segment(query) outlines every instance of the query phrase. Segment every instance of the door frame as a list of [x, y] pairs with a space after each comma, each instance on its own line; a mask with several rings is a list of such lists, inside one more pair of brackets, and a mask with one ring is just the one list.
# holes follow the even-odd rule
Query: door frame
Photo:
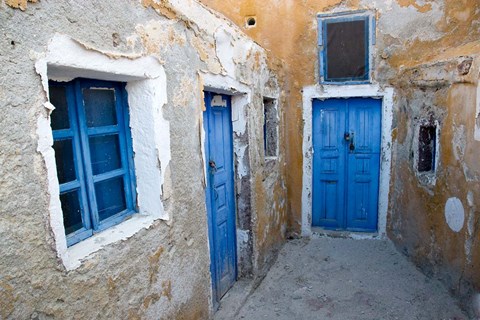
[[[205, 149], [205, 158], [206, 160], [204, 164], [207, 172], [206, 181], [206, 186], [205, 190], [206, 194], [206, 206], [207, 216], [208, 234], [210, 250], [210, 269], [212, 285], [212, 295], [214, 308], [216, 307], [218, 292], [214, 289], [218, 283], [217, 284], [218, 278], [216, 267], [218, 267], [214, 263], [216, 253], [213, 248], [214, 234], [214, 230], [215, 226], [213, 218], [213, 202], [211, 190], [209, 183], [214, 180], [212, 180], [208, 171], [208, 162], [211, 149], [211, 142], [208, 138], [208, 132], [205, 132], [205, 137], [204, 141]], [[229, 125], [230, 141], [231, 144], [228, 151], [231, 155], [231, 164], [232, 168], [231, 173], [227, 178], [231, 182], [232, 190], [231, 189], [232, 194], [227, 196], [230, 198], [232, 206], [230, 214], [233, 215], [233, 226], [229, 225], [228, 228], [233, 227], [233, 244], [234, 250], [233, 254], [234, 282], [236, 282], [238, 278], [238, 267], [236, 226], [237, 214], [237, 208], [235, 199], [234, 166], [233, 137], [233, 131], [231, 117], [232, 110], [231, 105], [232, 96], [230, 95], [221, 94], [222, 98], [228, 96], [229, 100], [223, 108], [228, 109], [228, 113], [230, 117]], [[203, 117], [213, 106], [208, 106], [205, 103], [205, 110], [203, 113]], [[203, 124], [203, 128], [205, 131], [205, 126], [210, 129], [209, 124], [204, 121]], [[204, 91], [204, 96], [206, 92], [215, 95], [218, 93], [210, 91]]]
[[[245, 184], [250, 182], [250, 159], [245, 151], [248, 146], [248, 117], [246, 111], [248, 106], [252, 101], [252, 95], [251, 90], [248, 86], [226, 76], [200, 72], [199, 74], [200, 90], [199, 105], [204, 107], [204, 91], [220, 94], [230, 95], [231, 99], [231, 109], [233, 136], [233, 155], [234, 165], [233, 169], [234, 179], [234, 195], [236, 222], [236, 254], [237, 282], [244, 274], [250, 274], [253, 272], [254, 258], [253, 250], [254, 244], [252, 219], [255, 219], [254, 214], [249, 211], [247, 207], [244, 210], [240, 204], [245, 201], [252, 201], [250, 192], [238, 192], [244, 189], [249, 190], [251, 186], [247, 187]], [[207, 178], [206, 139], [206, 134], [203, 124], [203, 107], [200, 111], [200, 122], [199, 124], [201, 149], [203, 164], [205, 189], [207, 190]], [[213, 292], [213, 280], [211, 277], [210, 282], [210, 301], [212, 310], [215, 310], [217, 306]], [[208, 228], [208, 220], [204, 226]]]
[[371, 238], [386, 238], [386, 230], [387, 214], [389, 199], [389, 190], [391, 175], [392, 145], [393, 105], [394, 89], [389, 87], [383, 88], [375, 84], [367, 84], [365, 85], [338, 85], [308, 86], [303, 88], [303, 119], [304, 123], [303, 132], [303, 144], [302, 148], [303, 158], [302, 197], [302, 224], [301, 228], [302, 236], [309, 237], [312, 235], [312, 197], [313, 159], [312, 132], [313, 125], [312, 120], [312, 108], [314, 99], [323, 100], [334, 98], [376, 98], [382, 100], [381, 121], [381, 144], [379, 185], [377, 233], [367, 233], [356, 237]]

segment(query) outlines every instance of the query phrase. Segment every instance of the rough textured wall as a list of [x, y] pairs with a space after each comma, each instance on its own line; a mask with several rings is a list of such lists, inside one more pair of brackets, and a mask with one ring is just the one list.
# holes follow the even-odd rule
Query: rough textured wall
[[[280, 92], [281, 78], [270, 71], [265, 52], [229, 23], [193, 1], [123, 1], [110, 2], [86, 1], [77, 2], [63, 1], [12, 1], [0, 2], [0, 27], [3, 41], [0, 50], [0, 104], [3, 114], [0, 120], [0, 237], [0, 319], [71, 319], [75, 318], [88, 319], [203, 319], [211, 317], [211, 292], [207, 227], [205, 206], [204, 175], [201, 141], [203, 104], [201, 74], [212, 74], [235, 80], [249, 89], [253, 98], [242, 113], [247, 125], [246, 131], [249, 158], [236, 154], [251, 179], [236, 181], [236, 187], [244, 189], [237, 195], [251, 202], [250, 212], [254, 239], [258, 231], [258, 244], [253, 240], [252, 250], [255, 254], [255, 271], [263, 267], [265, 256], [269, 256], [280, 242], [267, 242], [265, 238], [283, 240], [285, 231], [285, 197], [283, 172], [284, 154], [280, 156], [270, 172], [264, 168], [262, 135], [263, 117], [262, 95]], [[46, 97], [34, 66], [37, 59], [45, 54], [48, 43], [56, 33], [64, 34], [81, 43], [90, 50], [106, 53], [110, 58], [153, 56], [164, 66], [167, 78], [168, 103], [163, 106], [163, 115], [170, 124], [171, 159], [163, 189], [163, 204], [170, 217], [168, 221], [156, 221], [151, 228], [142, 230], [126, 240], [109, 245], [85, 259], [79, 268], [67, 272], [55, 251], [55, 241], [49, 221], [49, 196], [45, 161], [37, 149], [37, 118], [46, 116], [48, 111], [43, 107]], [[228, 46], [244, 48], [238, 56], [217, 46], [217, 30], [226, 30]]]
[[[479, 185], [480, 179], [479, 150], [480, 142], [474, 139], [475, 128], [478, 117], [475, 107], [479, 73], [478, 64], [479, 58], [473, 59], [467, 55], [475, 56], [479, 51], [464, 52], [464, 57], [453, 56], [444, 58], [441, 62], [434, 62], [405, 69], [398, 79], [398, 100], [397, 126], [394, 132], [397, 141], [395, 153], [396, 157], [394, 174], [391, 191], [389, 234], [401, 250], [411, 257], [426, 273], [441, 278], [449, 285], [453, 292], [463, 298], [462, 302], [468, 305], [470, 295], [480, 289], [478, 242], [479, 232]], [[419, 145], [418, 129], [422, 124], [435, 125], [437, 129], [437, 160], [435, 172], [419, 172], [417, 164]]]
[[[409, 0], [375, 1], [362, 0], [284, 1], [243, 1], [239, 4], [233, 0], [202, 0], [200, 1], [223, 13], [242, 28], [249, 35], [283, 61], [288, 70], [287, 79], [288, 84], [286, 117], [288, 205], [291, 231], [297, 234], [300, 230], [302, 177], [298, 174], [302, 167], [302, 138], [301, 91], [303, 87], [315, 84], [318, 79], [317, 64], [317, 13], [366, 9], [375, 11], [377, 20], [376, 43], [374, 50], [373, 81], [395, 89], [392, 177], [389, 200], [388, 228], [390, 237], [425, 270], [433, 271], [441, 276], [448, 285], [464, 296], [473, 288], [480, 289], [478, 251], [479, 171], [478, 153], [480, 142], [474, 140], [475, 120], [478, 127], [478, 102], [475, 97], [479, 74], [476, 68], [480, 46], [478, 40], [480, 33], [480, 4], [475, 0], [449, 1]], [[414, 161], [418, 146], [414, 141], [419, 123], [437, 120], [439, 148], [438, 169], [432, 177], [416, 175]], [[445, 214], [446, 201], [452, 197], [460, 199], [465, 212], [465, 222], [459, 233], [450, 229]], [[247, 17], [256, 17], [255, 27], [247, 26]], [[429, 179], [434, 179], [436, 184], [425, 186]], [[473, 57], [473, 67], [467, 65]], [[454, 221], [458, 210], [454, 209]]]

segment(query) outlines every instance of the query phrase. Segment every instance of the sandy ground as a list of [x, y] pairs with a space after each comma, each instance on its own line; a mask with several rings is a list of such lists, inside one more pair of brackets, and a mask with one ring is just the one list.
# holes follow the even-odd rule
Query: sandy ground
[[358, 240], [331, 238], [319, 238], [308, 240], [295, 240], [288, 242], [280, 252], [278, 259], [258, 288], [240, 305], [236, 309], [228, 299], [240, 299], [234, 294], [227, 294], [222, 301], [220, 310], [215, 316], [215, 320], [230, 319], [243, 319], [247, 320], [268, 319], [302, 320], [313, 319], [439, 319], [468, 319], [441, 283], [422, 274], [406, 257], [399, 253], [389, 241], [371, 240]]

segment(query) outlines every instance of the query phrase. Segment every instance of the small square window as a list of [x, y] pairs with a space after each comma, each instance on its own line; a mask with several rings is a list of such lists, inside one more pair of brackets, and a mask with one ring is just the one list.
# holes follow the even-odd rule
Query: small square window
[[368, 83], [370, 79], [370, 45], [373, 44], [373, 17], [367, 12], [359, 13], [344, 13], [333, 15], [318, 15], [318, 37], [320, 69], [320, 82], [325, 83], [349, 84], [362, 83]]
[[50, 100], [55, 107], [51, 119], [58, 181], [60, 185], [60, 198], [67, 244], [70, 246], [122, 221], [136, 211], [135, 178], [133, 168], [133, 156], [130, 131], [128, 124], [128, 110], [124, 83], [79, 79], [68, 82], [49, 82]]

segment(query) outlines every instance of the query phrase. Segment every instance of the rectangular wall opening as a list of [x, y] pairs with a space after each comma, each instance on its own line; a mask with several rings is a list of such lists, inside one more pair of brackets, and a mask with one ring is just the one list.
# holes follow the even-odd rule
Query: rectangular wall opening
[[430, 172], [435, 171], [435, 165], [436, 143], [437, 138], [436, 133], [437, 129], [435, 125], [421, 125], [419, 129], [419, 134], [418, 159], [417, 166], [418, 172]]
[[264, 112], [264, 144], [265, 158], [276, 158], [278, 154], [278, 113], [276, 105], [276, 100], [269, 98], [263, 98]]

